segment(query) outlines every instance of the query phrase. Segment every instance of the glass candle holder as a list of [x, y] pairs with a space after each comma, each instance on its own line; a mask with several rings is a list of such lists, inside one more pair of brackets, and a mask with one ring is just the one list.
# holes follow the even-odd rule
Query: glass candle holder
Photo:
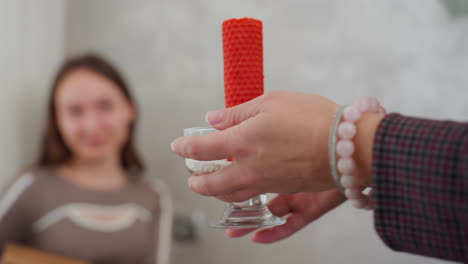
[[[266, 204], [267, 199], [266, 195], [262, 194], [245, 201], [237, 203], [227, 203], [226, 207], [220, 219], [210, 223], [209, 226], [213, 228], [233, 229], [256, 228], [280, 225], [284, 224], [285, 220], [272, 214], [269, 210]], [[185, 159], [185, 163], [190, 173], [195, 175], [211, 173], [230, 165], [231, 163], [228, 159], [208, 161], [201, 161], [190, 159]], [[211, 127], [195, 127], [184, 129], [184, 136], [189, 136], [202, 135], [219, 131]]]

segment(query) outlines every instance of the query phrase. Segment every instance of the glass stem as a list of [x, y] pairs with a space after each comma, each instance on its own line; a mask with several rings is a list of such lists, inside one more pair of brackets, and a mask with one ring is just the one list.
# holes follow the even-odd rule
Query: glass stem
[[250, 199], [242, 202], [232, 203], [234, 206], [239, 207], [245, 209], [251, 207], [255, 208], [253, 209], [257, 209], [260, 207], [265, 206], [266, 196], [265, 194], [261, 194]]

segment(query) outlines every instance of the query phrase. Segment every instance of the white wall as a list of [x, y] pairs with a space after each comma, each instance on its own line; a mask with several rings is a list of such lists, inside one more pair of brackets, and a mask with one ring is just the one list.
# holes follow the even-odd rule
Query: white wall
[[[425, 117], [467, 119], [468, 77], [468, 22], [464, 17], [450, 18], [442, 5], [437, 0], [291, 0], [236, 0], [140, 0], [136, 1], [114, 0], [68, 1], [66, 47], [69, 54], [90, 50], [97, 50], [111, 57], [123, 68], [133, 85], [142, 113], [139, 134], [139, 140], [151, 173], [165, 179], [173, 189], [176, 208], [180, 213], [189, 213], [193, 210], [203, 211], [209, 220], [221, 213], [222, 204], [214, 199], [202, 197], [191, 193], [186, 186], [187, 173], [182, 160], [170, 152], [169, 143], [187, 127], [202, 125], [205, 111], [223, 107], [223, 91], [221, 37], [221, 22], [227, 18], [249, 16], [264, 20], [265, 70], [267, 90], [291, 90], [322, 94], [342, 103], [347, 103], [358, 95], [375, 95], [391, 110]], [[199, 242], [193, 245], [176, 245], [174, 263], [232, 264], [245, 263], [370, 263], [393, 264], [446, 263], [441, 261], [393, 252], [384, 246], [373, 230], [372, 214], [352, 209], [346, 204], [285, 241], [272, 245], [254, 245], [246, 239], [229, 240], [224, 237], [222, 231], [209, 229], [203, 221], [199, 224]]]
[[37, 153], [39, 140], [42, 132], [42, 126], [45, 116], [44, 114], [49, 82], [54, 71], [63, 57], [64, 2], [59, 0], [47, 0], [43, 1], [27, 0], [0, 0], [0, 87], [1, 91], [0, 102], [0, 122], [2, 126], [0, 139], [0, 187], [5, 185], [15, 175], [35, 158]]

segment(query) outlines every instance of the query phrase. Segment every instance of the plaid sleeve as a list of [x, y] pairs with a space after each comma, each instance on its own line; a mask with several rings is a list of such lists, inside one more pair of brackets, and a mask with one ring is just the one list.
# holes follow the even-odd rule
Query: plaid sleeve
[[375, 228], [384, 243], [394, 250], [412, 253], [449, 260], [468, 262], [468, 123], [460, 123], [449, 121], [437, 121], [406, 117], [398, 114], [391, 114], [384, 118], [378, 127], [374, 141], [372, 174], [376, 208], [374, 212]]

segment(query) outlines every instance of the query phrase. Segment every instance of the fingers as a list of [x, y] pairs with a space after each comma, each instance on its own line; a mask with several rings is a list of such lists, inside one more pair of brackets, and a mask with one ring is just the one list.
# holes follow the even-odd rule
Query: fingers
[[180, 156], [185, 158], [189, 158], [197, 160], [219, 160], [229, 158], [233, 156], [231, 148], [236, 144], [235, 139], [231, 137], [229, 131], [217, 131], [209, 134], [186, 137], [180, 137], [174, 140], [171, 144], [171, 150]]
[[250, 229], [229, 229], [225, 231], [225, 235], [229, 237], [230, 238], [235, 238], [243, 236], [256, 230], [257, 229], [254, 228]]
[[302, 228], [308, 223], [301, 214], [292, 214], [287, 218], [287, 222], [285, 224], [267, 229], [260, 230], [253, 235], [252, 241], [259, 243], [272, 243], [286, 238], [290, 236]]
[[256, 115], [260, 112], [261, 107], [261, 103], [264, 99], [263, 95], [249, 101], [239, 105], [229, 108], [213, 111], [208, 112], [206, 115], [206, 120], [214, 127], [220, 130], [224, 130], [225, 129], [236, 125]]
[[291, 209], [287, 200], [286, 195], [279, 195], [273, 199], [269, 202], [268, 207], [271, 213], [276, 216], [281, 217], [286, 215], [290, 213]]
[[220, 196], [231, 193], [246, 187], [246, 185], [242, 180], [242, 175], [240, 175], [238, 168], [235, 164], [230, 164], [230, 165], [212, 173], [206, 174], [196, 175], [192, 175], [188, 180], [188, 185], [193, 191], [206, 196]]
[[257, 187], [253, 185], [242, 185], [245, 187], [238, 190], [228, 194], [217, 196], [217, 198], [226, 202], [243, 202], [256, 196], [262, 193], [264, 193], [259, 189], [254, 187]]

